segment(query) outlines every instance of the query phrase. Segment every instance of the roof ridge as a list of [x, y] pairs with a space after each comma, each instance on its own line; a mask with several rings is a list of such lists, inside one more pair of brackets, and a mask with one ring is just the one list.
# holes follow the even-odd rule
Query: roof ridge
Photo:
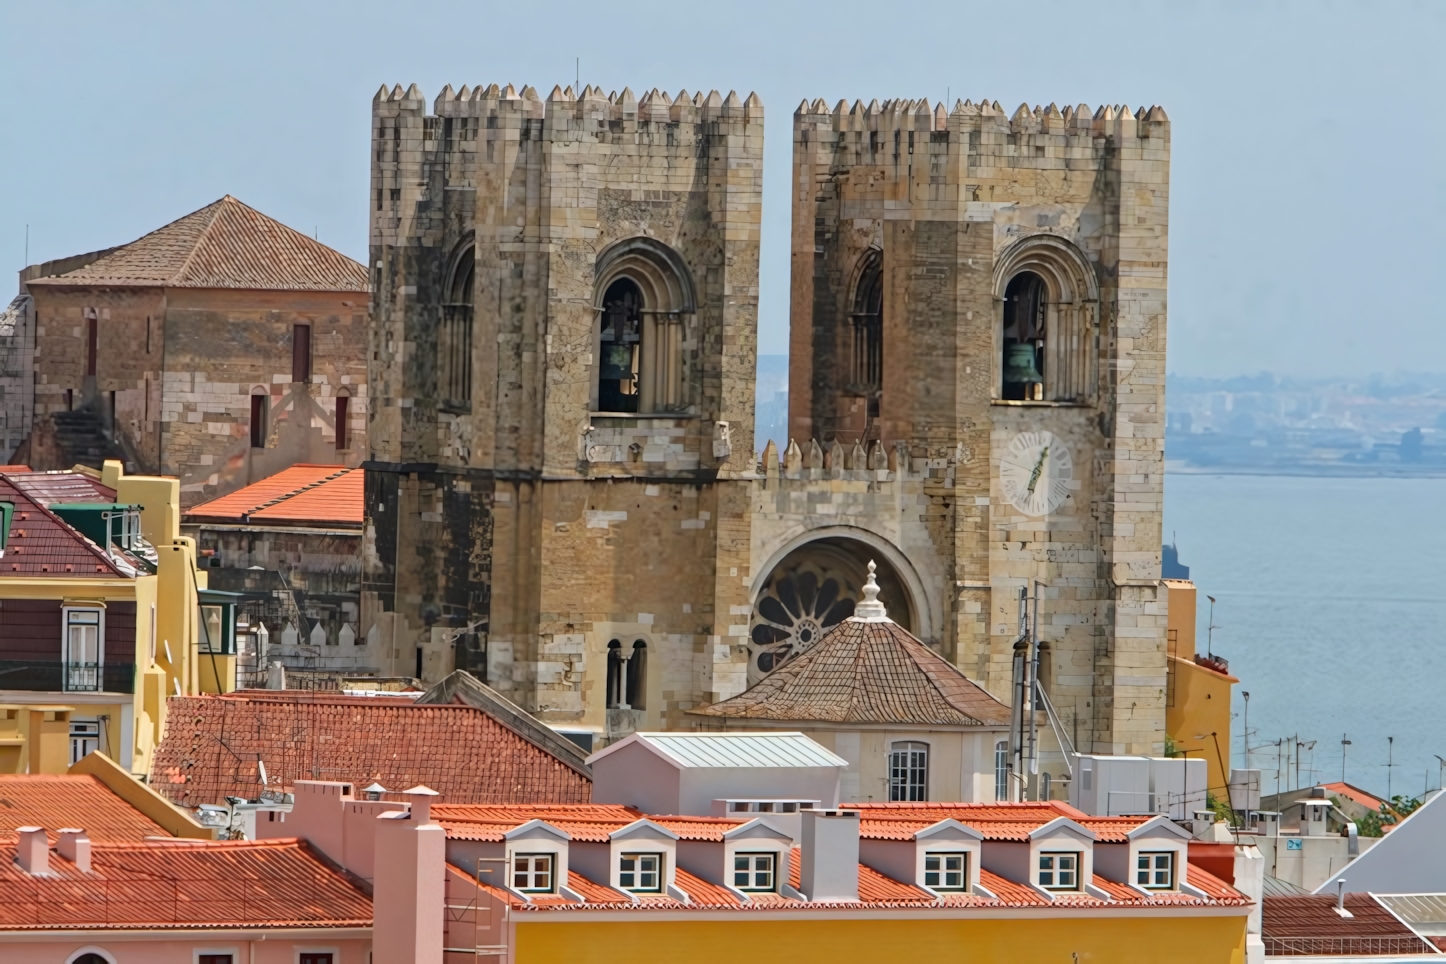
[[231, 195], [225, 194], [222, 198], [200, 210], [212, 209], [209, 219], [197, 236], [196, 240], [181, 265], [168, 281], [172, 283], [179, 282], [186, 274], [197, 254], [207, 240], [219, 218], [227, 200], [236, 201]]
[[120, 578], [127, 578], [116, 563], [89, 538], [59, 517], [47, 507], [31, 497], [17, 485], [0, 475], [0, 480], [14, 492], [62, 528], [65, 533], [102, 561], [114, 575]]

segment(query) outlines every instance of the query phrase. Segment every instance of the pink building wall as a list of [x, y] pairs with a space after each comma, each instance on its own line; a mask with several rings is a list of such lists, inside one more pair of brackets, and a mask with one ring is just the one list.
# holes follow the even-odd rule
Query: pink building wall
[[231, 953], [236, 964], [297, 964], [300, 952], [329, 952], [333, 954], [332, 964], [369, 964], [371, 942], [367, 931], [353, 932], [343, 937], [334, 933], [305, 936], [274, 932], [241, 936], [223, 933], [209, 935], [184, 932], [169, 934], [94, 936], [82, 939], [66, 935], [47, 937], [10, 932], [0, 935], [0, 960], [8, 964], [66, 964], [86, 952], [94, 952], [116, 964], [195, 964], [198, 953]]

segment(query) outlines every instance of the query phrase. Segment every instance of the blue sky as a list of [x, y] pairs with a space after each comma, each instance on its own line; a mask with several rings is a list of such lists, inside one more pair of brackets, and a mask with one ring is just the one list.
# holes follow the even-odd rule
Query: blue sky
[[1296, 376], [1445, 368], [1446, 326], [1434, 283], [1446, 251], [1439, 226], [1446, 214], [1446, 124], [1442, 114], [1446, 5], [1435, 3], [1114, 3], [629, 3], [29, 3], [7, 0], [0, 8], [0, 80], [8, 94], [0, 106], [0, 270], [21, 268], [28, 223], [31, 262], [122, 243], [229, 192], [357, 258], [366, 259], [369, 100], [380, 83], [418, 83], [430, 98], [446, 83], [530, 83], [543, 91], [572, 81], [579, 56], [583, 80], [606, 88], [757, 90], [768, 108], [760, 345], [764, 352], [786, 351], [790, 114], [801, 98], [989, 97], [1012, 111], [1020, 102], [1163, 104], [1173, 120], [1170, 370], [1184, 374], [1226, 375], [1267, 369]]

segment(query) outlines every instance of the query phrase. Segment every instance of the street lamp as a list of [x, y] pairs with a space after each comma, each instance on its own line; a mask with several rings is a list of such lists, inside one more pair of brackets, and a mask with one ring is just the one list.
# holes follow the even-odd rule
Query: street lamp
[[1341, 742], [1342, 748], [1342, 783], [1346, 782], [1346, 756], [1347, 752], [1346, 748], [1350, 745], [1352, 745], [1352, 741], [1346, 738], [1346, 734], [1343, 733], [1343, 737]]

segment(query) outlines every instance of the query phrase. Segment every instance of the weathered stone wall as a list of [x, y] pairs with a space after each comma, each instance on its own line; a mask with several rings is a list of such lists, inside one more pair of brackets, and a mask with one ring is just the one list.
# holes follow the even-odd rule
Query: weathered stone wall
[[[37, 416], [93, 404], [108, 420], [114, 392], [114, 430], [124, 450], [145, 470], [180, 476], [184, 506], [214, 498], [301, 461], [355, 465], [361, 461], [367, 405], [364, 305], [349, 293], [140, 288], [99, 289], [34, 285], [36, 320], [35, 388]], [[312, 327], [311, 382], [292, 384], [292, 333], [296, 323]], [[267, 448], [253, 449], [250, 443], [250, 394], [266, 394], [270, 410]], [[335, 431], [336, 397], [349, 394], [349, 449], [337, 451]], [[98, 331], [95, 376], [86, 376], [88, 326], [93, 316]]]
[[[1159, 752], [1163, 736], [1165, 601], [1158, 588], [1161, 517], [1169, 128], [1163, 111], [1026, 109], [1008, 118], [993, 104], [930, 108], [927, 102], [841, 103], [831, 112], [818, 100], [795, 114], [790, 429], [799, 443], [877, 439], [906, 448], [907, 462], [921, 473], [915, 520], [924, 534], [906, 554], [948, 597], [940, 647], [999, 697], [1008, 700], [1019, 586], [1043, 582], [1042, 637], [1051, 645], [1054, 700], [1083, 745], [1101, 752]], [[1064, 286], [1050, 304], [1050, 395], [1039, 401], [1004, 401], [1000, 389], [1003, 287], [1023, 269], [1057, 274]], [[883, 385], [879, 413], [871, 423], [843, 381], [860, 263], [869, 256], [882, 258], [884, 286]], [[1018, 433], [1047, 431], [1072, 454], [1073, 472], [1061, 505], [1040, 515], [1023, 512], [1008, 500], [999, 469]]]
[[[726, 479], [751, 477], [763, 111], [756, 98], [648, 94], [554, 91], [545, 103], [531, 90], [493, 87], [439, 94], [430, 116], [417, 88], [379, 92], [373, 111], [372, 260], [377, 277], [371, 340], [373, 354], [364, 619], [405, 653], [417, 648], [441, 672], [474, 659], [491, 682], [549, 718], [605, 727], [602, 689], [608, 640], [649, 641], [648, 720], [659, 721], [718, 693], [713, 666], [716, 605], [746, 609], [747, 495]], [[597, 412], [599, 264], [635, 247], [690, 294], [667, 308], [680, 389], [666, 407], [627, 415]], [[470, 400], [444, 405], [438, 380], [446, 349], [438, 336], [460, 269], [474, 270]], [[716, 673], [726, 692], [736, 692], [738, 671]]]

